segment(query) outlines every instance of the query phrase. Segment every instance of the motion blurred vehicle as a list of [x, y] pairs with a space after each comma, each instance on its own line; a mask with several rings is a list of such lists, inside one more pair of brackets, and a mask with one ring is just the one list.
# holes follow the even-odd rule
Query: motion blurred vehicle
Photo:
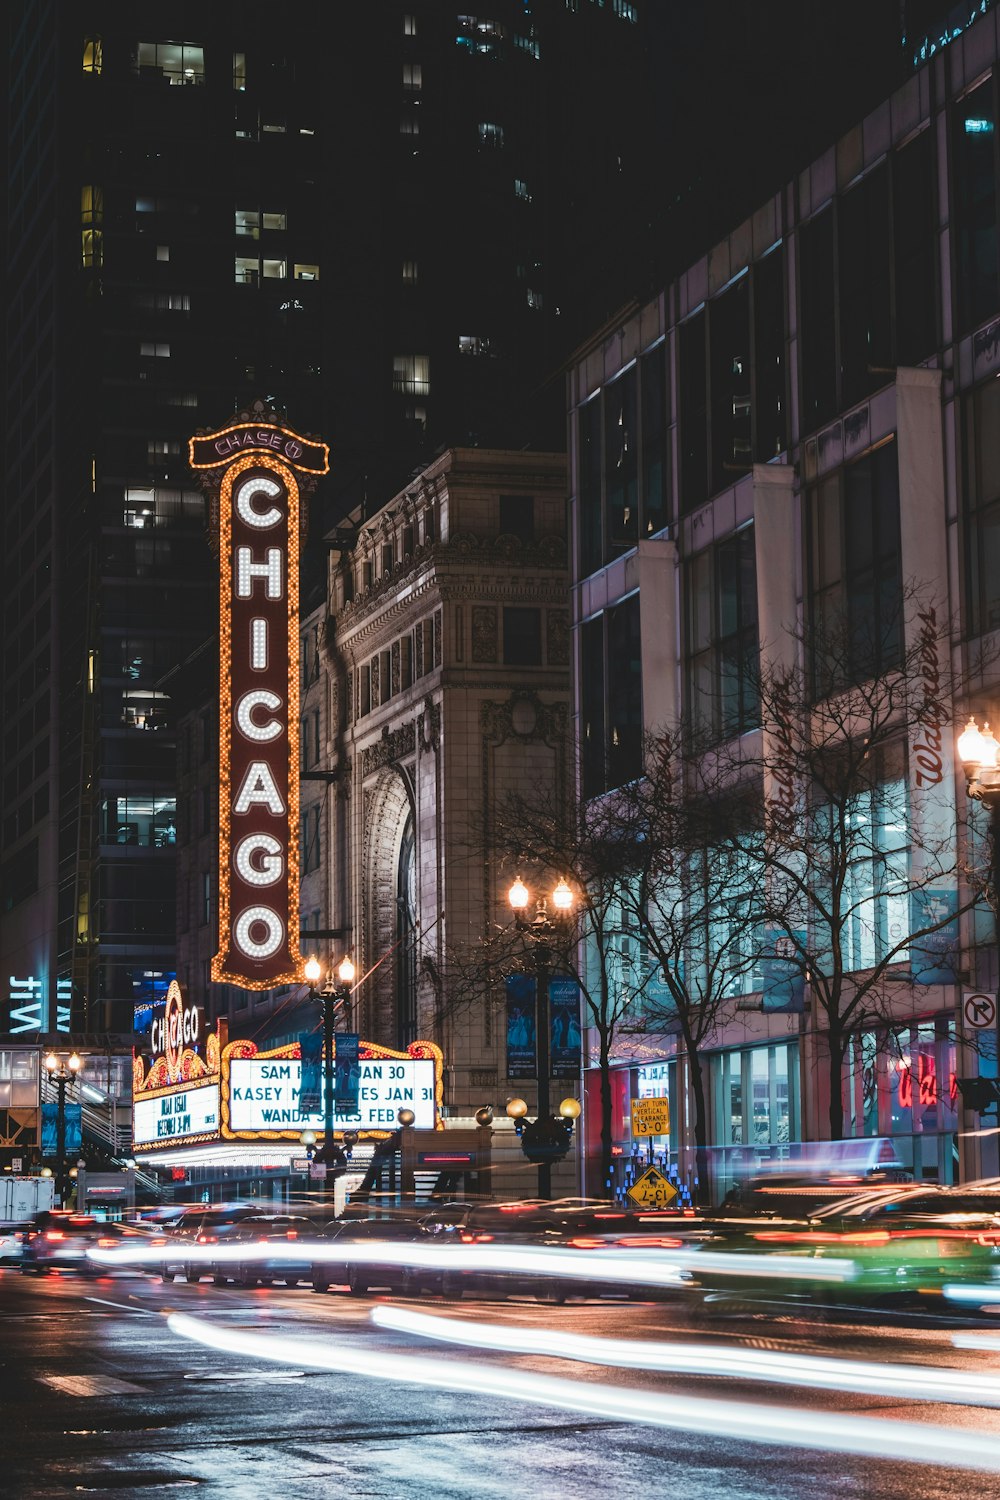
[[[250, 1202], [218, 1205], [193, 1204], [161, 1238], [157, 1236], [151, 1243], [161, 1243], [165, 1254], [159, 1268], [163, 1282], [172, 1282], [179, 1272], [187, 1282], [197, 1282], [204, 1276], [214, 1275], [211, 1260], [205, 1248], [220, 1243], [232, 1235], [241, 1221], [260, 1212], [259, 1206]], [[190, 1253], [196, 1246], [199, 1252], [195, 1255]]]
[[134, 1233], [126, 1226], [101, 1219], [94, 1215], [54, 1209], [38, 1213], [23, 1232], [21, 1269], [24, 1274], [43, 1274], [53, 1269], [73, 1269], [84, 1275], [101, 1275], [103, 1269], [88, 1258], [87, 1251], [93, 1248], [117, 1248]]
[[22, 1259], [24, 1229], [18, 1226], [0, 1226], [0, 1265], [15, 1265]]
[[838, 1283], [802, 1278], [777, 1291], [774, 1279], [749, 1269], [746, 1279], [699, 1274], [697, 1280], [706, 1298], [704, 1306], [722, 1311], [745, 1296], [837, 1305], [884, 1307], [915, 1305], [938, 1298], [947, 1283], [1000, 1284], [1000, 1190], [912, 1184], [871, 1189], [823, 1206], [799, 1221], [720, 1220], [705, 1245], [761, 1256], [777, 1254], [810, 1260], [842, 1259], [852, 1262], [854, 1275]]
[[238, 1286], [271, 1285], [275, 1280], [294, 1287], [300, 1280], [309, 1281], [313, 1279], [313, 1261], [305, 1253], [300, 1261], [267, 1255], [268, 1246], [279, 1244], [293, 1248], [297, 1240], [309, 1240], [316, 1234], [316, 1226], [310, 1218], [300, 1215], [254, 1213], [237, 1220], [218, 1241], [229, 1248], [239, 1247], [240, 1259], [208, 1263], [205, 1269], [219, 1286], [233, 1280]]
[[332, 1222], [316, 1237], [329, 1243], [329, 1256], [325, 1252], [314, 1260], [311, 1271], [312, 1286], [316, 1292], [326, 1292], [332, 1286], [346, 1287], [352, 1295], [364, 1295], [372, 1288], [383, 1288], [400, 1295], [408, 1295], [420, 1289], [420, 1273], [409, 1267], [388, 1263], [384, 1266], [366, 1261], [352, 1261], [351, 1247], [380, 1241], [394, 1244], [428, 1242], [419, 1221], [403, 1218], [342, 1219]]

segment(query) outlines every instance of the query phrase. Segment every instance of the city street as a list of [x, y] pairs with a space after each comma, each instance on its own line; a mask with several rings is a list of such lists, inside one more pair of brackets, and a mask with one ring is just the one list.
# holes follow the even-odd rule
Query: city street
[[[5, 1435], [0, 1490], [4, 1500], [41, 1500], [69, 1495], [154, 1496], [161, 1490], [188, 1488], [203, 1496], [379, 1496], [389, 1500], [463, 1500], [530, 1494], [535, 1500], [682, 1494], [688, 1500], [828, 1500], [831, 1495], [869, 1500], [952, 1497], [959, 1487], [965, 1500], [993, 1500], [997, 1474], [962, 1466], [974, 1437], [1000, 1441], [1000, 1409], [813, 1390], [743, 1380], [664, 1375], [539, 1356], [519, 1356], [446, 1346], [372, 1325], [375, 1306], [432, 1313], [464, 1324], [488, 1323], [615, 1339], [648, 1340], [938, 1367], [997, 1378], [1000, 1349], [958, 1349], [952, 1340], [960, 1329], [1000, 1333], [996, 1323], [909, 1317], [879, 1324], [794, 1315], [692, 1322], [683, 1307], [636, 1302], [537, 1303], [317, 1295], [306, 1287], [252, 1290], [162, 1282], [143, 1275], [26, 1277], [10, 1269], [0, 1274], [0, 1420]], [[480, 1392], [420, 1388], [407, 1379], [406, 1360], [415, 1356], [521, 1378], [548, 1376], [626, 1394], [655, 1393], [665, 1411], [696, 1398], [717, 1402], [722, 1432], [725, 1402], [798, 1410], [811, 1422], [822, 1412], [942, 1427], [940, 1466], [783, 1446], [601, 1417], [599, 1404], [587, 1415]], [[268, 1360], [205, 1346], [167, 1326], [170, 1312], [187, 1315], [233, 1338], [297, 1341], [302, 1362]], [[391, 1356], [398, 1379], [315, 1371], [307, 1361], [337, 1353]]]

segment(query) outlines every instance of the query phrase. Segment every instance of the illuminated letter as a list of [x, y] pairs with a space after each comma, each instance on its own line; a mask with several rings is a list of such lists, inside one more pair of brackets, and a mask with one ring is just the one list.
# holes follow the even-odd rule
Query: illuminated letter
[[263, 671], [267, 669], [268, 663], [268, 623], [266, 619], [260, 618], [254, 618], [251, 622], [251, 667], [255, 670]]
[[266, 554], [268, 560], [264, 563], [253, 562], [251, 548], [240, 545], [237, 549], [237, 598], [250, 598], [254, 579], [259, 577], [266, 579], [266, 594], [268, 598], [277, 599], [282, 598], [282, 551], [278, 548], [268, 548]]
[[[242, 912], [234, 924], [233, 935], [237, 946], [247, 957], [255, 959], [265, 959], [271, 957], [281, 947], [284, 940], [284, 927], [277, 913], [265, 906], [253, 906]], [[262, 924], [267, 930], [267, 936], [260, 942], [256, 942], [250, 938], [250, 928], [256, 924]]]
[[282, 816], [285, 810], [270, 769], [266, 762], [257, 762], [250, 763], [233, 808], [234, 813], [239, 814], [245, 813], [255, 804], [264, 805], [274, 816]]
[[257, 494], [272, 498], [282, 493], [282, 486], [272, 480], [259, 476], [255, 476], [238, 487], [236, 494], [236, 508], [241, 518], [250, 526], [261, 529], [268, 529], [278, 524], [283, 518], [281, 510], [275, 506], [263, 512], [254, 511], [251, 502]]
[[[259, 886], [271, 885], [280, 880], [284, 870], [284, 862], [282, 856], [282, 845], [273, 836], [263, 833], [253, 833], [242, 839], [235, 849], [233, 860], [237, 872], [247, 884]], [[259, 867], [254, 865], [253, 857], [259, 850], [262, 854]]]
[[280, 721], [273, 718], [263, 725], [255, 724], [252, 716], [255, 709], [262, 706], [274, 712], [281, 707], [281, 699], [275, 694], [265, 689], [258, 689], [243, 694], [237, 705], [235, 718], [238, 728], [246, 739], [255, 742], [267, 742], [273, 740], [284, 732], [284, 727]]

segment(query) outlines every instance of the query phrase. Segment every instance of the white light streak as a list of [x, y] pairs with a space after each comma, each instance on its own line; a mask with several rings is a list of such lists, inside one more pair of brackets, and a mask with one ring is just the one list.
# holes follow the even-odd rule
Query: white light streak
[[980, 1305], [1000, 1303], [1000, 1283], [989, 1284], [945, 1284], [942, 1289], [943, 1296], [949, 1300]]
[[640, 1392], [597, 1381], [577, 1381], [537, 1374], [519, 1367], [508, 1369], [467, 1361], [364, 1350], [344, 1345], [317, 1344], [281, 1336], [226, 1329], [174, 1312], [168, 1318], [168, 1327], [177, 1335], [243, 1360], [253, 1358], [391, 1381], [408, 1386], [449, 1390], [545, 1406], [612, 1421], [625, 1421], [737, 1440], [1000, 1473], [1000, 1441], [987, 1435], [928, 1423], [866, 1417], [689, 1397], [676, 1393]]
[[893, 1365], [743, 1348], [581, 1336], [552, 1329], [484, 1323], [426, 1314], [383, 1304], [373, 1309], [370, 1317], [378, 1326], [430, 1339], [482, 1349], [563, 1358], [613, 1367], [753, 1380], [804, 1387], [980, 1406], [1000, 1406], [1000, 1379], [981, 1374], [924, 1366]]

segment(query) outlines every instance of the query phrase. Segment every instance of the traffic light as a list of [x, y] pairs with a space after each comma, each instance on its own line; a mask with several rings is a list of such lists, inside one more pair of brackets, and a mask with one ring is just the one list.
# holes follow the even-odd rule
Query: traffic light
[[992, 1108], [1000, 1106], [1000, 1080], [982, 1077], [958, 1078], [957, 1083], [965, 1105], [982, 1114]]

